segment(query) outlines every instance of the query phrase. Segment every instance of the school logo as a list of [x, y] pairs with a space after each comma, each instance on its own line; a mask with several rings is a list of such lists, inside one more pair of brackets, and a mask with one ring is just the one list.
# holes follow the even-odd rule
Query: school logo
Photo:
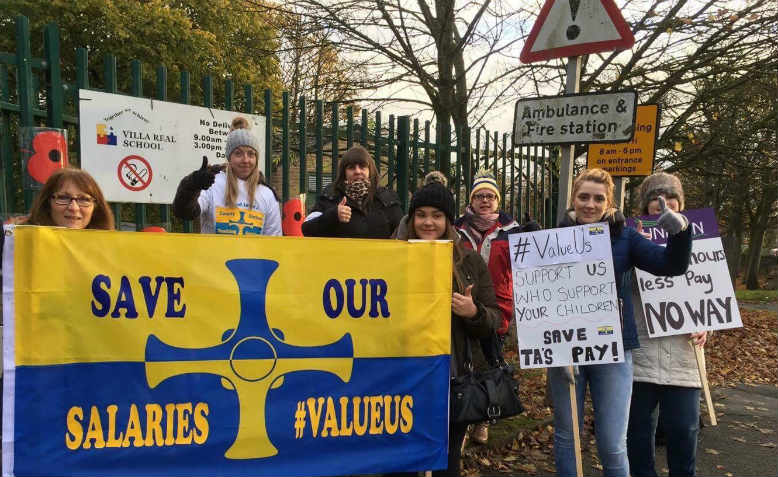
[[243, 235], [261, 235], [263, 229], [265, 217], [264, 213], [256, 211], [239, 208], [217, 207], [215, 213], [215, 234]]
[[612, 326], [601, 326], [597, 328], [598, 334], [599, 335], [613, 335], [614, 331]]
[[603, 227], [598, 225], [594, 225], [589, 227], [589, 235], [601, 235], [605, 232]]
[[146, 379], [152, 390], [164, 381], [182, 375], [196, 373], [213, 374], [222, 378], [222, 385], [236, 392], [238, 402], [239, 424], [235, 440], [225, 453], [226, 459], [254, 459], [271, 457], [279, 453], [267, 434], [265, 405], [269, 391], [282, 385], [284, 375], [301, 371], [318, 371], [334, 374], [345, 383], [350, 382], [354, 358], [354, 348], [351, 335], [347, 333], [336, 342], [321, 346], [304, 347], [286, 343], [282, 330], [269, 327], [265, 309], [267, 285], [279, 262], [264, 259], [238, 259], [225, 262], [227, 267], [236, 279], [240, 293], [241, 315], [237, 328], [224, 333], [220, 343], [204, 349], [178, 348], [164, 343], [152, 334], [146, 341], [145, 360]]
[[96, 124], [97, 138], [97, 144], [117, 146], [117, 137], [114, 133], [112, 127], [109, 127], [105, 124]]

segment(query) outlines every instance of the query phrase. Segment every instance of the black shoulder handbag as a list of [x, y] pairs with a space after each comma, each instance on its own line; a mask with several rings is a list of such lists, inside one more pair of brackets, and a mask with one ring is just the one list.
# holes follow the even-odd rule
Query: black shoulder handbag
[[518, 383], [513, 379], [513, 367], [506, 362], [496, 344], [496, 337], [492, 337], [491, 342], [496, 362], [491, 364], [491, 368], [478, 372], [474, 372], [472, 362], [472, 351], [469, 339], [465, 338], [466, 346], [466, 358], [465, 367], [467, 371], [464, 375], [451, 378], [450, 402], [451, 410], [451, 418], [454, 423], [469, 424], [489, 421], [493, 423], [498, 420], [519, 414], [524, 411], [518, 395], [519, 389]]

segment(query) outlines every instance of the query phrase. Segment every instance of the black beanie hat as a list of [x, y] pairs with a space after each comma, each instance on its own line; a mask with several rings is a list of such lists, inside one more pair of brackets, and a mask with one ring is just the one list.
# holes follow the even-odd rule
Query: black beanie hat
[[417, 190], [413, 195], [410, 205], [408, 214], [411, 218], [417, 208], [425, 206], [432, 206], [442, 211], [446, 216], [451, 224], [454, 222], [454, 202], [452, 194], [444, 185], [439, 182], [431, 182]]

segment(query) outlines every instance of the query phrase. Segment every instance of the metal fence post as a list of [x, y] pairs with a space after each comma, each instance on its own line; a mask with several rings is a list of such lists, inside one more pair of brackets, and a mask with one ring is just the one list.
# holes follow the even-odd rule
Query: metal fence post
[[430, 121], [425, 121], [424, 134], [424, 176], [426, 176], [430, 171]]
[[[142, 65], [140, 61], [134, 58], [131, 62], [131, 94], [136, 97], [143, 97]], [[145, 204], [139, 203], [134, 203], [135, 217], [135, 226], [137, 232], [144, 228], [146, 220], [146, 211]]]
[[416, 118], [413, 123], [413, 133], [412, 156], [411, 168], [410, 183], [410, 191], [414, 193], [417, 188], [417, 179], [419, 164], [419, 153], [418, 149], [419, 145], [419, 120]]
[[409, 146], [410, 120], [410, 116], [400, 116], [398, 119], [397, 129], [398, 137], [398, 169], [398, 182], [397, 191], [400, 198], [402, 210], [406, 212], [408, 203], [408, 181], [409, 159]]
[[299, 182], [299, 194], [308, 194], [307, 171], [307, 157], [306, 142], [307, 138], [306, 127], [306, 105], [305, 98], [303, 95], [299, 101], [299, 122], [298, 126], [299, 140], [299, 169], [300, 173]]
[[353, 111], [353, 106], [349, 105], [347, 108], [347, 150], [353, 148], [353, 130], [354, 126]]
[[395, 161], [395, 153], [394, 149], [395, 141], [395, 115], [389, 115], [388, 133], [387, 142], [387, 184], [389, 188], [394, 188], [395, 177], [397, 173]]
[[[4, 200], [2, 212], [12, 213], [16, 208], [15, 192], [16, 184], [13, 178], [13, 161], [10, 137], [10, 114], [3, 109], [0, 113], [0, 158], [2, 158], [4, 192], [0, 197]], [[0, 101], [9, 102], [10, 98], [8, 79], [8, 71], [6, 65], [0, 64]]]
[[463, 179], [465, 187], [465, 196], [469, 198], [470, 190], [472, 186], [473, 178], [472, 161], [471, 138], [471, 128], [466, 128], [463, 133], [462, 142], [462, 155], [463, 159], [462, 168]]
[[[182, 71], [180, 74], [180, 102], [183, 104], [190, 104], [190, 74], [186, 71]], [[193, 232], [193, 222], [190, 220], [185, 220], [183, 224], [184, 232], [189, 233]]]
[[501, 177], [501, 198], [503, 210], [506, 202], [506, 171], [507, 149], [507, 133], [503, 134], [502, 148]]
[[380, 182], [381, 160], [381, 148], [380, 144], [381, 136], [381, 112], [376, 110], [375, 117], [374, 146], [374, 155], [375, 163], [377, 170], [379, 174], [379, 180]]
[[332, 103], [331, 130], [331, 139], [332, 143], [331, 150], [331, 177], [333, 183], [337, 175], [337, 170], [339, 151], [339, 128], [338, 105], [337, 101]]
[[62, 121], [64, 99], [61, 75], [60, 54], [60, 40], [58, 27], [54, 22], [45, 27], [44, 42], [45, 57], [47, 65], [47, 122], [50, 127], [59, 128], [63, 128], [63, 119]]
[[[29, 20], [24, 16], [20, 15], [16, 17], [16, 48], [17, 78], [18, 98], [20, 110], [19, 123], [19, 127], [29, 127], [34, 126], [34, 118], [33, 114], [34, 100], [34, 95], [29, 28]], [[26, 187], [23, 187], [24, 204], [25, 210], [29, 210], [32, 200], [32, 191]]]
[[360, 142], [363, 147], [367, 148], [368, 146], [367, 142], [368, 130], [368, 114], [367, 110], [363, 108], [361, 116], [362, 120], [361, 121]]
[[[118, 86], [116, 70], [117, 68], [115, 55], [106, 54], [104, 57], [104, 75], [105, 91], [109, 93], [118, 93]], [[116, 228], [119, 229], [121, 224], [121, 205], [118, 203], [112, 203], [111, 206], [112, 207], [116, 222]]]
[[225, 110], [230, 111], [233, 109], [233, 105], [234, 87], [233, 82], [231, 78], [227, 78], [225, 81], [225, 93], [224, 102]]
[[323, 100], [316, 100], [316, 120], [315, 127], [316, 149], [316, 189], [317, 195], [321, 195], [323, 188], [323, 137], [322, 139], [323, 131]]
[[281, 127], [282, 137], [282, 153], [281, 157], [282, 165], [282, 202], [286, 202], [289, 198], [290, 192], [290, 176], [289, 145], [289, 92], [282, 92], [282, 123]]
[[272, 92], [270, 89], [266, 89], [264, 95], [266, 127], [265, 128], [265, 179], [268, 184], [271, 184], [272, 170], [273, 162], [272, 161], [273, 135], [272, 108]]

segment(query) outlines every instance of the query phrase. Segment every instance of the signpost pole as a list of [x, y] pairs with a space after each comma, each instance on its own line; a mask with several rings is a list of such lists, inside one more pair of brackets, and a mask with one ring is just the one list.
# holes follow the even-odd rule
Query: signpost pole
[[625, 216], [629, 215], [624, 211], [625, 187], [626, 182], [624, 177], [619, 176], [617, 177], [613, 177], [614, 183], [614, 193], [615, 207], [623, 212]]
[[[575, 146], [570, 144], [566, 144], [561, 146], [561, 156], [559, 176], [559, 183], [558, 210], [561, 215], [567, 210], [570, 197], [573, 177], [573, 166], [575, 155]], [[569, 57], [566, 69], [566, 79], [565, 94], [571, 94], [578, 93], [580, 88], [581, 59], [578, 55], [573, 57]], [[559, 216], [554, 219], [559, 221]]]
[[[575, 144], [566, 144], [561, 146], [561, 156], [559, 178], [559, 187], [558, 206], [557, 210], [561, 213], [566, 213], [571, 195], [575, 154]], [[575, 374], [571, 366], [571, 375], [573, 379], [569, 386], [569, 391], [572, 421], [577, 477], [583, 477], [578, 411], [576, 393]], [[579, 92], [580, 88], [581, 62], [580, 56], [568, 57], [566, 72], [566, 79], [565, 94], [574, 94]]]

